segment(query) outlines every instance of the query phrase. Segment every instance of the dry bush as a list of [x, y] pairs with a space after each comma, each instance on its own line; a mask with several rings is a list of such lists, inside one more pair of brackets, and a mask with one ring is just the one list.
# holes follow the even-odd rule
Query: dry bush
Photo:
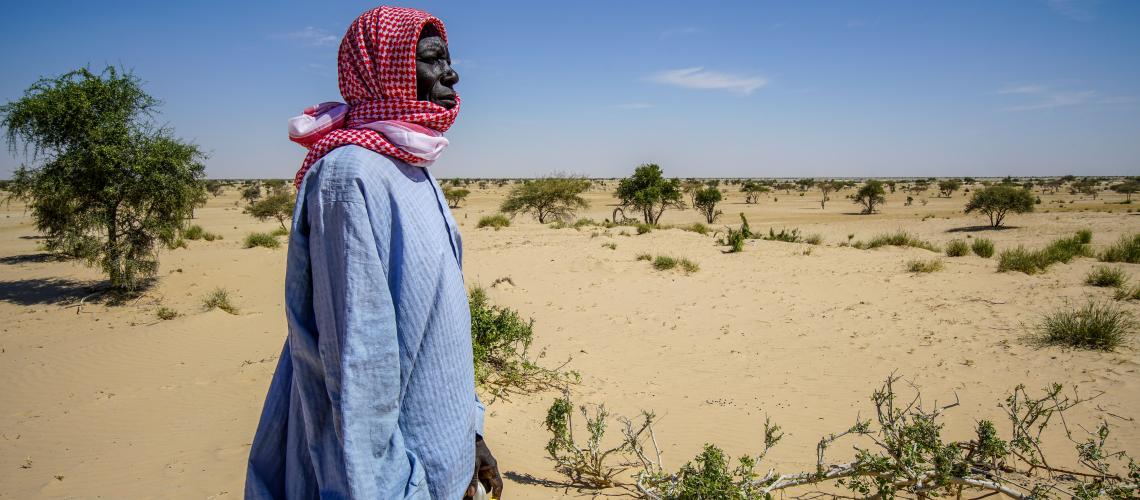
[[954, 239], [947, 243], [945, 250], [946, 255], [949, 257], [960, 257], [969, 255], [971, 251], [970, 247], [964, 240]]
[[478, 222], [476, 228], [493, 227], [496, 231], [503, 227], [509, 227], [511, 222], [509, 218], [502, 214], [495, 214], [481, 217]]
[[991, 240], [984, 238], [978, 238], [972, 243], [971, 248], [974, 254], [984, 258], [989, 258], [993, 256], [994, 252], [994, 245]]
[[1127, 274], [1121, 268], [1112, 268], [1105, 266], [1099, 266], [1089, 273], [1086, 277], [1085, 284], [1100, 287], [1111, 287], [1116, 288], [1123, 287], [1128, 280]]
[[1136, 234], [1122, 236], [1116, 243], [1102, 251], [1098, 259], [1105, 262], [1115, 262], [1140, 263], [1140, 233]]
[[912, 260], [907, 263], [907, 271], [914, 273], [930, 273], [942, 270], [944, 267], [944, 262], [940, 259], [932, 259], [927, 261], [921, 260]]
[[233, 315], [238, 314], [239, 310], [232, 300], [228, 291], [224, 288], [218, 287], [213, 290], [203, 298], [202, 305], [204, 310], [208, 311], [214, 309], [219, 309]]
[[1060, 345], [1077, 348], [1107, 351], [1112, 351], [1128, 342], [1135, 332], [1137, 322], [1130, 313], [1111, 303], [1098, 303], [1091, 300], [1083, 307], [1058, 311], [1045, 316], [1036, 329], [1042, 343], [1050, 345]]
[[259, 233], [255, 232], [247, 235], [244, 241], [244, 248], [264, 247], [267, 248], [278, 248], [281, 244], [272, 233]]

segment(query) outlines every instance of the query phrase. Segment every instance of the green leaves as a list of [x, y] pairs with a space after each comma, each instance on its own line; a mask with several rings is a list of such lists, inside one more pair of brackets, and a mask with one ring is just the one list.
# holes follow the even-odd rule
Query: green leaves
[[109, 68], [97, 75], [84, 68], [53, 79], [42, 79], [27, 89], [23, 98], [0, 107], [1, 124], [8, 129], [8, 142], [13, 149], [20, 145], [35, 159], [44, 158], [42, 164], [18, 169], [12, 184], [12, 196], [26, 201], [37, 228], [47, 236], [46, 246], [51, 251], [101, 265], [114, 290], [131, 291], [141, 286], [157, 272], [157, 242], [174, 245], [185, 219], [189, 218], [195, 206], [205, 201], [203, 154], [197, 146], [175, 139], [169, 129], [153, 127], [149, 119], [157, 100], [144, 93], [136, 76]]

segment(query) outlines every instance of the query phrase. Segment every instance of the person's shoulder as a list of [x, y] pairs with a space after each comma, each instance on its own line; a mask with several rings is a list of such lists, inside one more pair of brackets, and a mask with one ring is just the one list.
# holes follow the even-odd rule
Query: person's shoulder
[[388, 178], [394, 169], [394, 159], [360, 146], [351, 144], [335, 148], [319, 160], [320, 165], [313, 165], [317, 170], [315, 190], [319, 191], [324, 200], [361, 201], [369, 196], [385, 192], [389, 184]]

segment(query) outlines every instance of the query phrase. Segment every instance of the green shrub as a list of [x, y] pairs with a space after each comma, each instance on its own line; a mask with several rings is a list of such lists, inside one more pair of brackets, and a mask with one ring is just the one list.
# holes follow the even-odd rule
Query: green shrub
[[919, 260], [912, 260], [907, 263], [907, 271], [914, 273], [929, 273], [941, 270], [945, 267], [943, 263], [940, 259], [932, 259], [927, 261]]
[[601, 225], [592, 219], [588, 218], [580, 218], [575, 221], [572, 225], [575, 229], [579, 229], [586, 226], [597, 226]]
[[813, 234], [808, 236], [804, 238], [803, 242], [813, 245], [818, 245], [822, 244], [823, 240], [823, 236], [817, 233]]
[[555, 387], [564, 387], [568, 383], [576, 383], [579, 377], [575, 371], [564, 372], [539, 366], [528, 356], [528, 350], [533, 340], [534, 319], [523, 320], [515, 310], [491, 304], [484, 290], [477, 286], [469, 291], [469, 302], [471, 321], [471, 335], [476, 383], [482, 389], [490, 392], [493, 397], [504, 397], [512, 393], [528, 393]]
[[476, 228], [493, 227], [496, 231], [503, 227], [509, 227], [511, 222], [509, 218], [503, 214], [495, 214], [480, 218], [477, 224]]
[[679, 263], [683, 270], [687, 273], [693, 273], [699, 271], [699, 266], [697, 263], [686, 258], [681, 258]]
[[283, 227], [279, 227], [272, 230], [269, 234], [275, 237], [283, 236], [287, 236], [289, 234], [289, 230]]
[[728, 235], [724, 243], [730, 247], [728, 253], [737, 253], [742, 251], [744, 247], [745, 239], [743, 232], [730, 229]]
[[613, 242], [603, 243], [602, 247], [607, 248], [612, 250], [616, 250], [617, 246], [616, 243]]
[[653, 227], [651, 225], [644, 223], [639, 223], [636, 227], [636, 231], [638, 235], [640, 235], [652, 232]]
[[651, 254], [647, 253], [642, 253], [637, 255], [636, 260], [639, 261], [649, 261], [653, 260], [653, 258]]
[[1044, 272], [1048, 267], [1057, 262], [1068, 263], [1075, 257], [1084, 256], [1091, 256], [1091, 249], [1087, 243], [1081, 243], [1092, 237], [1082, 233], [1070, 237], [1057, 239], [1048, 244], [1045, 248], [1035, 251], [1027, 250], [1022, 245], [1015, 249], [1003, 251], [999, 258], [998, 272], [1017, 271], [1027, 274], [1033, 274]]
[[179, 316], [179, 313], [173, 309], [164, 306], [158, 308], [156, 312], [156, 316], [161, 320], [171, 320]]
[[1106, 351], [1111, 351], [1127, 342], [1136, 327], [1136, 322], [1130, 313], [1110, 303], [1101, 304], [1091, 301], [1079, 309], [1062, 310], [1045, 316], [1037, 329], [1042, 341], [1047, 344]]
[[964, 240], [954, 239], [947, 243], [945, 250], [946, 255], [949, 257], [958, 257], [970, 255], [970, 247]]
[[770, 227], [768, 235], [763, 238], [763, 239], [771, 241], [779, 241], [792, 243], [799, 242], [801, 239], [798, 228], [794, 228], [789, 231], [783, 227], [779, 233], [774, 232], [774, 230]]
[[660, 255], [653, 260], [653, 267], [658, 270], [667, 270], [675, 268], [679, 263], [677, 259], [670, 256]]
[[865, 244], [861, 242], [857, 242], [854, 246], [861, 249], [873, 249], [885, 246], [896, 246], [922, 248], [931, 251], [937, 252], [938, 248], [929, 242], [922, 240], [907, 232], [903, 231], [896, 231], [898, 232], [877, 235]]
[[1085, 282], [1088, 285], [1100, 287], [1115, 287], [1113, 288], [1123, 287], [1127, 280], [1127, 275], [1122, 269], [1116, 268], [1111, 268], [1104, 266], [1096, 268], [1087, 275]]
[[1075, 238], [1081, 244], [1087, 244], [1091, 243], [1093, 234], [1090, 229], [1082, 229], [1077, 231]]
[[206, 231], [199, 225], [192, 225], [183, 230], [183, 238], [194, 241], [205, 238]]
[[1099, 256], [1099, 260], [1106, 262], [1140, 263], [1140, 233], [1123, 236], [1114, 244], [1103, 251]]
[[1119, 300], [1140, 300], [1140, 285], [1131, 286], [1123, 285], [1115, 289], [1114, 299]]
[[687, 231], [692, 232], [703, 235], [707, 235], [709, 232], [708, 226], [703, 223], [698, 222], [685, 226], [681, 226], [680, 229]]
[[205, 296], [202, 303], [204, 310], [219, 309], [231, 314], [238, 314], [239, 310], [232, 302], [228, 291], [224, 288], [218, 287]]
[[245, 248], [263, 247], [268, 248], [278, 248], [280, 243], [273, 234], [267, 233], [251, 233], [246, 236], [244, 243]]
[[1043, 270], [1039, 265], [1039, 255], [1035, 252], [1026, 249], [1019, 245], [1017, 248], [1003, 251], [1000, 255], [998, 268], [998, 272], [1017, 271], [1027, 274], [1035, 274]]
[[984, 238], [979, 238], [974, 240], [971, 247], [974, 254], [984, 258], [989, 258], [993, 256], [994, 252], [994, 245], [991, 240]]

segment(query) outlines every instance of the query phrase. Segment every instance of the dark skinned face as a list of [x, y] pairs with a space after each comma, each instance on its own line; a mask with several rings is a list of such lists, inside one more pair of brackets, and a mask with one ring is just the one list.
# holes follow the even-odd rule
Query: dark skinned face
[[451, 60], [447, 45], [434, 27], [429, 25], [422, 32], [416, 50], [417, 99], [421, 101], [430, 101], [450, 110], [456, 105], [456, 93], [453, 87], [459, 80], [458, 75], [451, 66]]

